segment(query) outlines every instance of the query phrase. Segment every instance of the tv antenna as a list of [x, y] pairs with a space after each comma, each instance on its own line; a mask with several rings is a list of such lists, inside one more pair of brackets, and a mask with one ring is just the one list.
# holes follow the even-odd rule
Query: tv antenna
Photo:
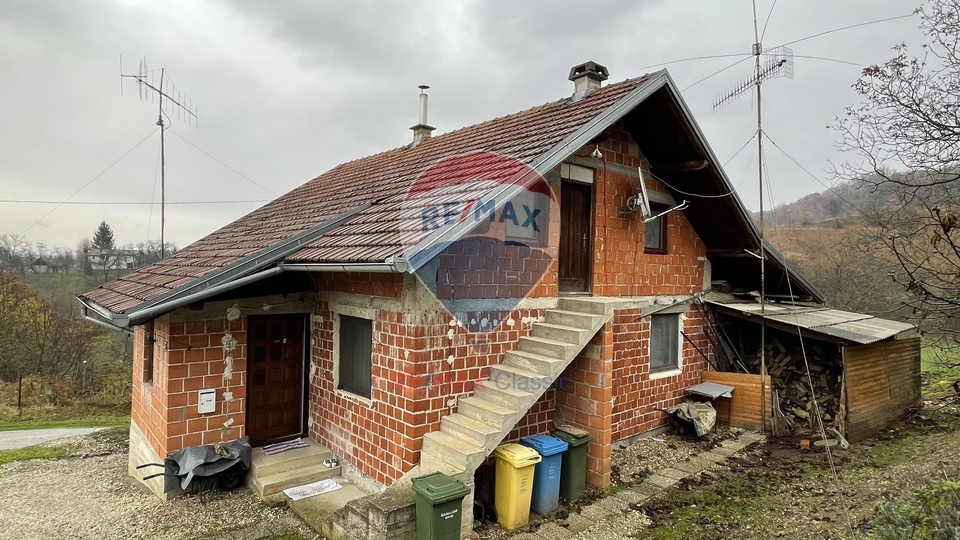
[[741, 81], [714, 101], [713, 107], [715, 111], [756, 87], [758, 168], [759, 206], [759, 230], [760, 288], [759, 292], [761, 309], [760, 330], [761, 422], [761, 430], [766, 431], [766, 394], [763, 381], [766, 374], [765, 341], [765, 306], [766, 302], [765, 287], [765, 260], [763, 188], [763, 169], [764, 171], [761, 91], [763, 82], [768, 79], [784, 77], [794, 79], [794, 59], [792, 50], [788, 47], [782, 46], [772, 49], [768, 53], [763, 51], [756, 14], [756, 0], [752, 1], [755, 39], [752, 48], [752, 54], [755, 58], [755, 67], [753, 75]]
[[138, 86], [139, 97], [141, 101], [149, 101], [158, 103], [158, 117], [157, 124], [160, 128], [160, 134], [161, 211], [160, 258], [165, 258], [165, 150], [164, 133], [168, 126], [163, 117], [170, 118], [170, 112], [175, 113], [179, 119], [187, 121], [188, 125], [198, 126], [198, 120], [197, 109], [186, 95], [178, 90], [165, 74], [165, 69], [155, 70], [149, 70], [145, 58], [140, 61], [136, 74], [123, 74], [122, 54], [120, 59], [121, 97], [123, 94], [123, 79], [128, 78], [135, 80]]

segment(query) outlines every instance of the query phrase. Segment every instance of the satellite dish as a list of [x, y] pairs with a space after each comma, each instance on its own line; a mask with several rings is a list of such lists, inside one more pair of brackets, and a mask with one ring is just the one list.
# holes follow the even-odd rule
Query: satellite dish
[[643, 173], [643, 169], [638, 167], [640, 192], [636, 195], [634, 203], [635, 208], [640, 210], [642, 218], [646, 219], [651, 216], [651, 210]]

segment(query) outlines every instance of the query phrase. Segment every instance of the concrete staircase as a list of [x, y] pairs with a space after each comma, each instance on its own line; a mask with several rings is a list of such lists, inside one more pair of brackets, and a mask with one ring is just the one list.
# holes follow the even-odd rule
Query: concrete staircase
[[327, 467], [322, 463], [327, 459], [335, 457], [332, 452], [312, 439], [304, 438], [311, 447], [292, 450], [274, 455], [265, 455], [261, 448], [255, 448], [252, 455], [251, 464], [247, 477], [247, 484], [261, 499], [280, 492], [285, 489], [339, 476], [341, 472], [341, 466]]
[[490, 366], [490, 378], [476, 384], [474, 395], [460, 400], [457, 413], [443, 417], [440, 430], [425, 434], [421, 453], [420, 474], [438, 471], [453, 475], [466, 473], [471, 476], [473, 472], [497, 446], [610, 318], [612, 313], [605, 300], [588, 298], [560, 298], [557, 310], [547, 310], [544, 322], [534, 323], [530, 337], [520, 337], [517, 350], [506, 353], [502, 364]]

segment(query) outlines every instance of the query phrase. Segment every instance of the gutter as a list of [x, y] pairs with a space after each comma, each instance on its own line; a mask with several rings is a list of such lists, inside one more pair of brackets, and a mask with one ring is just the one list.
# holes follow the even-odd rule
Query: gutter
[[381, 273], [403, 273], [410, 270], [410, 263], [403, 257], [390, 256], [382, 263], [281, 263], [278, 267], [284, 271], [309, 272], [358, 272]]
[[[129, 335], [133, 333], [130, 329], [122, 327], [95, 317], [93, 317], [88, 314], [88, 310], [92, 308], [81, 300], [80, 299], [81, 306], [80, 307], [80, 312], [81, 318], [88, 321], [110, 329], [123, 332]], [[98, 313], [100, 312], [94, 309]]]

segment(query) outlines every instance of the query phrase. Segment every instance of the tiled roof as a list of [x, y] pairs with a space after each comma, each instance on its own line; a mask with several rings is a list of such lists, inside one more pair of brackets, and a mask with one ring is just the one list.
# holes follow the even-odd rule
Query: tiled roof
[[579, 101], [572, 102], [567, 98], [428, 139], [413, 148], [402, 147], [340, 165], [258, 209], [197, 241], [168, 258], [89, 292], [84, 297], [115, 313], [121, 313], [311, 227], [366, 202], [374, 203], [354, 218], [286, 258], [285, 262], [381, 262], [419, 240], [428, 233], [404, 226], [399, 214], [410, 187], [420, 174], [444, 158], [479, 151], [510, 157], [528, 165], [585, 124], [634, 90], [650, 76], [644, 76], [604, 87]]

